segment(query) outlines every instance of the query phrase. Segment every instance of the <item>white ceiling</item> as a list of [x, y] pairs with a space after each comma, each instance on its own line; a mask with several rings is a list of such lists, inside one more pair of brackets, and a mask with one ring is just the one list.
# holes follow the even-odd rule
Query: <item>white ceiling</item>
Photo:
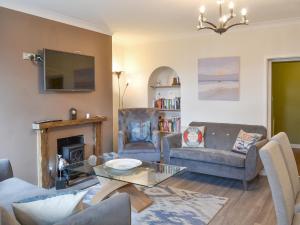
[[[195, 28], [198, 15], [198, 7], [203, 4], [207, 7], [208, 18], [212, 20], [216, 20], [218, 15], [218, 10], [216, 0], [0, 0], [0, 5], [10, 8], [47, 18], [101, 32], [108, 34], [113, 34], [121, 40], [141, 38], [161, 37], [166, 36], [171, 37], [196, 33]], [[233, 0], [238, 11], [243, 7], [247, 8], [249, 12], [249, 19], [251, 24], [256, 24], [267, 23], [273, 21], [291, 21], [300, 18], [300, 0]], [[225, 0], [228, 4], [229, 0]]]

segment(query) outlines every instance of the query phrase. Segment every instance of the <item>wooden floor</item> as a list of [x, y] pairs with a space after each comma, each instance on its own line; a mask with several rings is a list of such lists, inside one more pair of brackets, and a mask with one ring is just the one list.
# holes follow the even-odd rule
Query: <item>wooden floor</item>
[[242, 184], [240, 181], [205, 175], [186, 172], [179, 176], [173, 177], [164, 182], [163, 185], [167, 185], [192, 191], [220, 196], [229, 198], [227, 203], [209, 224], [210, 225], [275, 225], [276, 221], [275, 212], [273, 206], [272, 198], [267, 179], [265, 176], [261, 176], [249, 184], [249, 190], [244, 192]]

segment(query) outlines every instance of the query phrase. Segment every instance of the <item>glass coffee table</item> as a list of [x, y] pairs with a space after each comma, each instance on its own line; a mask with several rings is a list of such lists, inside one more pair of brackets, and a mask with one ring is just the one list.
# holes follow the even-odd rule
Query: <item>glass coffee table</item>
[[178, 166], [151, 162], [145, 162], [143, 161], [141, 165], [135, 168], [127, 170], [118, 170], [105, 166], [105, 162], [108, 161], [103, 158], [98, 158], [97, 163], [93, 165], [87, 160], [69, 165], [66, 169], [72, 172], [77, 172], [84, 173], [88, 175], [92, 175], [97, 176], [101, 185], [100, 189], [97, 193], [92, 200], [92, 204], [96, 204], [106, 198], [112, 194], [116, 192], [127, 192], [130, 196], [131, 202], [133, 209], [138, 213], [152, 204], [152, 200], [143, 192], [137, 189], [136, 185], [148, 188], [154, 187], [155, 186], [171, 177], [176, 175], [185, 171], [186, 168]]

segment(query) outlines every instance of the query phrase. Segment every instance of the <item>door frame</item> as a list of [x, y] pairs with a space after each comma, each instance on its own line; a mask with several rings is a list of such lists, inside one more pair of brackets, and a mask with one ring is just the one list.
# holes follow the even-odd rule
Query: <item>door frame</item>
[[[272, 63], [275, 62], [300, 62], [300, 57], [269, 57], [271, 58], [267, 58], [267, 124], [268, 138], [271, 138], [273, 132], [272, 131]], [[300, 144], [292, 144], [292, 147], [295, 148], [300, 148]]]

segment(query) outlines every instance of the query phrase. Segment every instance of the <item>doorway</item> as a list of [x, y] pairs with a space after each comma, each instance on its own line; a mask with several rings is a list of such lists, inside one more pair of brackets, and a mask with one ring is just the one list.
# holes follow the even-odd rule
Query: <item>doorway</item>
[[270, 84], [271, 86], [271, 134], [272, 136], [282, 131], [287, 133], [292, 144], [294, 148], [300, 148], [300, 59], [285, 59], [283, 60], [271, 60], [271, 80]]

